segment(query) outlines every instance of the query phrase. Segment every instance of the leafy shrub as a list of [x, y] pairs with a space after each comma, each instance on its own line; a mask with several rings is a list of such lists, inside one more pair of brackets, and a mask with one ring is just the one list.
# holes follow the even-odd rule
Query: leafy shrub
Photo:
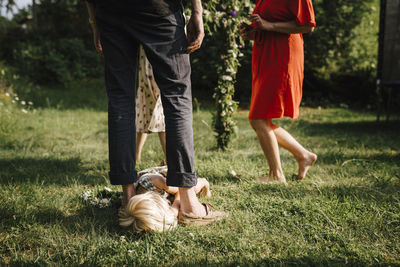
[[92, 50], [88, 50], [84, 45], [83, 41], [79, 39], [60, 39], [55, 41], [45, 40], [41, 43], [20, 43], [14, 50], [14, 63], [24, 75], [28, 76], [34, 81], [40, 83], [60, 83], [66, 85], [74, 79], [79, 79], [88, 76], [97, 76], [101, 73], [102, 65], [100, 57]]

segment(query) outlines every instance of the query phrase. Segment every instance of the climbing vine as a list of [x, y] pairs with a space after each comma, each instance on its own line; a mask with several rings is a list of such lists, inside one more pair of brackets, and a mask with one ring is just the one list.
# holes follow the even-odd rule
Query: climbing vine
[[216, 112], [213, 117], [213, 127], [216, 134], [217, 144], [218, 148], [225, 150], [236, 131], [236, 122], [233, 118], [233, 114], [237, 110], [238, 102], [233, 100], [234, 92], [234, 86], [236, 79], [236, 75], [239, 65], [239, 58], [244, 55], [240, 52], [244, 45], [243, 41], [239, 36], [238, 26], [243, 21], [248, 21], [248, 16], [255, 5], [249, 0], [232, 0], [228, 2], [219, 0], [203, 1], [204, 15], [203, 14], [206, 34], [211, 35], [218, 33], [218, 36], [223, 38], [223, 41], [218, 40], [223, 46], [222, 52], [220, 56], [220, 63], [217, 68], [218, 76], [218, 82], [213, 95], [216, 102]]

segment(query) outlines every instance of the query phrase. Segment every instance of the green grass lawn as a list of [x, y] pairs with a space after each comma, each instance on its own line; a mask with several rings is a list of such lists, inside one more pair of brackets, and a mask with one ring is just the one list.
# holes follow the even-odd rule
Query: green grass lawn
[[[107, 173], [108, 168], [106, 100], [102, 81], [75, 83], [71, 88], [54, 90], [36, 87], [18, 92], [20, 100], [33, 101], [33, 106], [26, 114], [21, 111], [25, 106], [10, 103], [4, 92], [0, 94], [0, 166], [0, 265], [79, 265], [223, 265], [234, 266], [269, 265], [400, 265], [400, 122], [376, 123], [374, 114], [338, 109], [320, 109], [302, 108], [299, 120], [284, 119], [277, 122], [309, 149], [318, 154], [319, 158], [306, 179], [299, 182], [290, 177], [297, 172], [296, 161], [290, 153], [281, 149], [283, 168], [290, 185], [264, 185], [256, 183], [256, 178], [268, 173], [267, 164], [254, 133], [247, 121], [247, 110], [236, 113], [239, 130], [228, 151], [218, 151], [211, 127], [212, 108], [204, 108], [194, 114], [194, 129], [196, 168], [199, 176], [209, 178], [213, 195], [210, 201], [216, 208], [228, 211], [231, 215], [226, 219], [206, 227], [180, 227], [167, 233], [137, 234], [123, 230], [118, 225], [116, 208], [97, 208], [83, 203], [78, 197], [87, 190], [102, 190], [106, 185], [117, 191], [121, 188], [109, 185]], [[151, 135], [145, 145], [139, 169], [157, 165], [163, 158], [157, 135]]]

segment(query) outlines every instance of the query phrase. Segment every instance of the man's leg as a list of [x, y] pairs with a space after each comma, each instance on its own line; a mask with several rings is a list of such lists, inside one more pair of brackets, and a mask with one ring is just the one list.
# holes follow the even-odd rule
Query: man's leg
[[110, 170], [109, 175], [111, 184], [118, 185], [123, 185], [124, 198], [122, 202], [126, 204], [135, 193], [133, 185], [137, 178], [137, 174], [135, 169], [136, 159], [136, 151], [135, 102], [135, 94], [136, 78], [137, 58], [139, 45], [138, 42], [128, 36], [122, 29], [119, 18], [110, 15], [106, 15], [96, 19], [101, 33], [101, 40], [105, 62], [105, 79], [108, 98], [108, 116], [109, 138], [109, 152]]
[[185, 21], [182, 13], [178, 12], [167, 17], [155, 17], [149, 18], [149, 23], [143, 23], [146, 19], [139, 21], [133, 17], [130, 25], [132, 25], [132, 31], [137, 35], [145, 50], [147, 56], [152, 66], [155, 79], [160, 89], [162, 102], [164, 111], [166, 130], [166, 149], [168, 169], [167, 180], [167, 185], [178, 187], [181, 197], [181, 211], [199, 216], [205, 216], [206, 212], [204, 208], [198, 200], [193, 187], [197, 184], [197, 178], [194, 167], [194, 154], [192, 120], [192, 102], [190, 78], [190, 65], [189, 56], [186, 52], [187, 44], [186, 36], [184, 31]]

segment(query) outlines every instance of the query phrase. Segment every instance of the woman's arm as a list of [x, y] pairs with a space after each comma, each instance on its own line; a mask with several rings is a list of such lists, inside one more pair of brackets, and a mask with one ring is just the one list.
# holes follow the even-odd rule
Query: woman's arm
[[279, 22], [270, 22], [261, 18], [258, 14], [253, 14], [249, 16], [252, 21], [252, 22], [257, 24], [259, 30], [271, 31], [289, 34], [302, 33], [309, 33], [313, 31], [314, 27], [310, 25], [298, 25], [295, 21]]

